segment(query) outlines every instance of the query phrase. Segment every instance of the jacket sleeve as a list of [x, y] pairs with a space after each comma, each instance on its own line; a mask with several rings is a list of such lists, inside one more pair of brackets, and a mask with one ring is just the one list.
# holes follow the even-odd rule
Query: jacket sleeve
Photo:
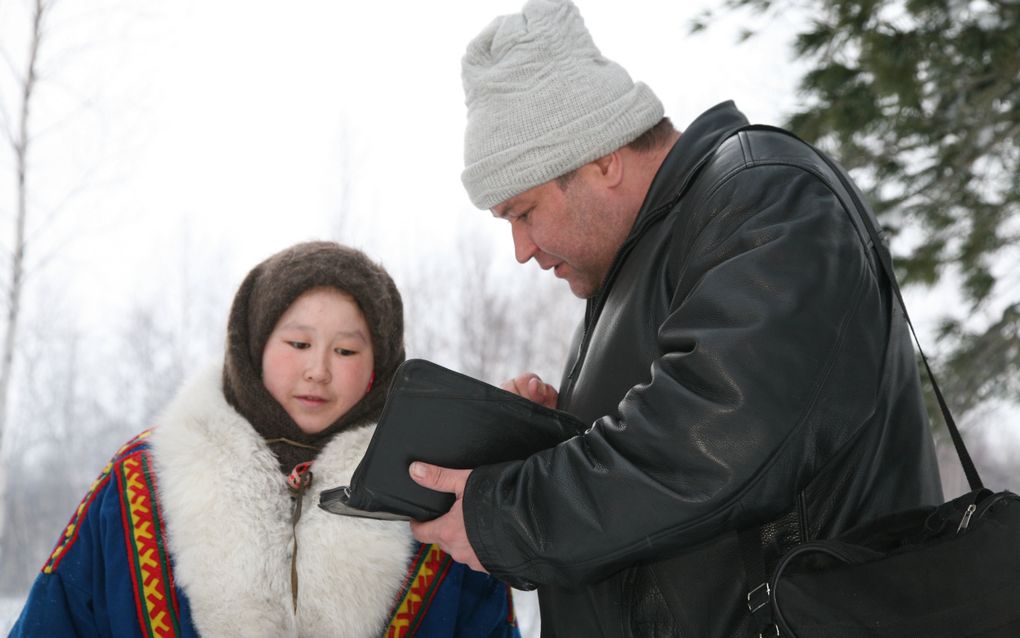
[[11, 638], [25, 638], [47, 636], [67, 636], [88, 637], [99, 636], [89, 618], [91, 604], [89, 595], [66, 582], [60, 574], [40, 574], [32, 586], [24, 607], [10, 634]]
[[635, 562], [683, 551], [726, 531], [766, 522], [792, 509], [798, 491], [868, 417], [877, 388], [888, 321], [870, 258], [846, 211], [825, 183], [809, 172], [789, 166], [765, 165], [744, 169], [714, 185], [694, 212], [704, 223], [683, 222], [671, 245], [671, 276], [663, 276], [673, 291], [668, 315], [657, 328], [658, 357], [651, 365], [650, 380], [628, 390], [614, 414], [599, 418], [585, 434], [522, 461], [477, 468], [468, 481], [464, 502], [467, 533], [480, 560], [490, 572], [518, 585], [533, 583], [568, 587], [594, 580]]
[[132, 600], [130, 586], [122, 526], [120, 498], [115, 478], [107, 472], [96, 481], [77, 509], [69, 524], [62, 532], [54, 550], [31, 587], [24, 607], [10, 635], [14, 638], [52, 636], [62, 636], [86, 638], [132, 637], [140, 635], [133, 605], [120, 603], [114, 604], [113, 600]]

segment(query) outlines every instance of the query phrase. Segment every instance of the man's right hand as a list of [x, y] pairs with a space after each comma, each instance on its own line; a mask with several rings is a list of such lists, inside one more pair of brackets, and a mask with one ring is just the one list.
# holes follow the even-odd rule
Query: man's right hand
[[549, 384], [543, 382], [536, 374], [528, 372], [519, 375], [501, 384], [501, 388], [547, 407], [555, 408], [558, 394], [556, 389]]

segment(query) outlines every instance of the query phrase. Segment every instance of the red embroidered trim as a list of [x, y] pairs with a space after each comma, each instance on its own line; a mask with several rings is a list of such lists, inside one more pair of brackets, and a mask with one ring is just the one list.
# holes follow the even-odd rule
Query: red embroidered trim
[[513, 597], [511, 588], [507, 587], [506, 592], [508, 608], [507, 623], [512, 627], [518, 627], [518, 621], [517, 621]]
[[422, 545], [410, 567], [404, 590], [385, 634], [386, 638], [405, 638], [412, 635], [418, 629], [428, 610], [439, 587], [449, 570], [452, 559], [436, 545]]
[[179, 608], [163, 534], [164, 523], [160, 515], [149, 453], [143, 448], [124, 458], [117, 466], [117, 476], [122, 497], [122, 517], [138, 618], [143, 635], [152, 638], [170, 638], [180, 635]]
[[61, 561], [77, 539], [81, 521], [83, 521], [96, 496], [106, 484], [109, 479], [114, 465], [122, 456], [133, 448], [141, 445], [151, 433], [151, 429], [142, 432], [121, 447], [93, 482], [73, 514], [41, 571], [46, 574], [50, 574], [57, 570]]

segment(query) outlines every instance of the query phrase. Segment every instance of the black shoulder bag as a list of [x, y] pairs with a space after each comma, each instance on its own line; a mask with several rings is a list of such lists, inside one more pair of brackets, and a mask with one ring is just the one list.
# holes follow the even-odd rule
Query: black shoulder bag
[[742, 540], [749, 581], [748, 606], [760, 635], [796, 638], [1020, 638], [1020, 497], [1010, 491], [992, 492], [984, 487], [917, 338], [893, 272], [891, 258], [858, 195], [841, 170], [822, 153], [818, 152], [838, 177], [856, 205], [892, 289], [904, 313], [972, 491], [942, 505], [895, 513], [858, 526], [835, 538], [798, 544], [781, 556], [770, 578], [766, 579], [760, 543], [749, 549], [745, 534]]

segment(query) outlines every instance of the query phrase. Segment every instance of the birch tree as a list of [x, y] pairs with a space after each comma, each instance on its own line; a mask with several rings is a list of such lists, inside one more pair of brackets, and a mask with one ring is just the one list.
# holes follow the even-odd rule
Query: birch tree
[[6, 306], [4, 331], [0, 359], [0, 536], [5, 525], [7, 482], [5, 459], [7, 450], [9, 399], [15, 360], [15, 346], [17, 342], [25, 281], [26, 254], [28, 250], [26, 231], [29, 211], [29, 155], [31, 148], [30, 123], [37, 88], [39, 55], [45, 36], [45, 22], [53, 3], [42, 0], [35, 0], [30, 4], [29, 23], [28, 54], [23, 68], [11, 67], [18, 93], [12, 117], [6, 105], [1, 100], [3, 123], [2, 132], [13, 153], [15, 181], [12, 233], [6, 256], [8, 272], [3, 292]]

